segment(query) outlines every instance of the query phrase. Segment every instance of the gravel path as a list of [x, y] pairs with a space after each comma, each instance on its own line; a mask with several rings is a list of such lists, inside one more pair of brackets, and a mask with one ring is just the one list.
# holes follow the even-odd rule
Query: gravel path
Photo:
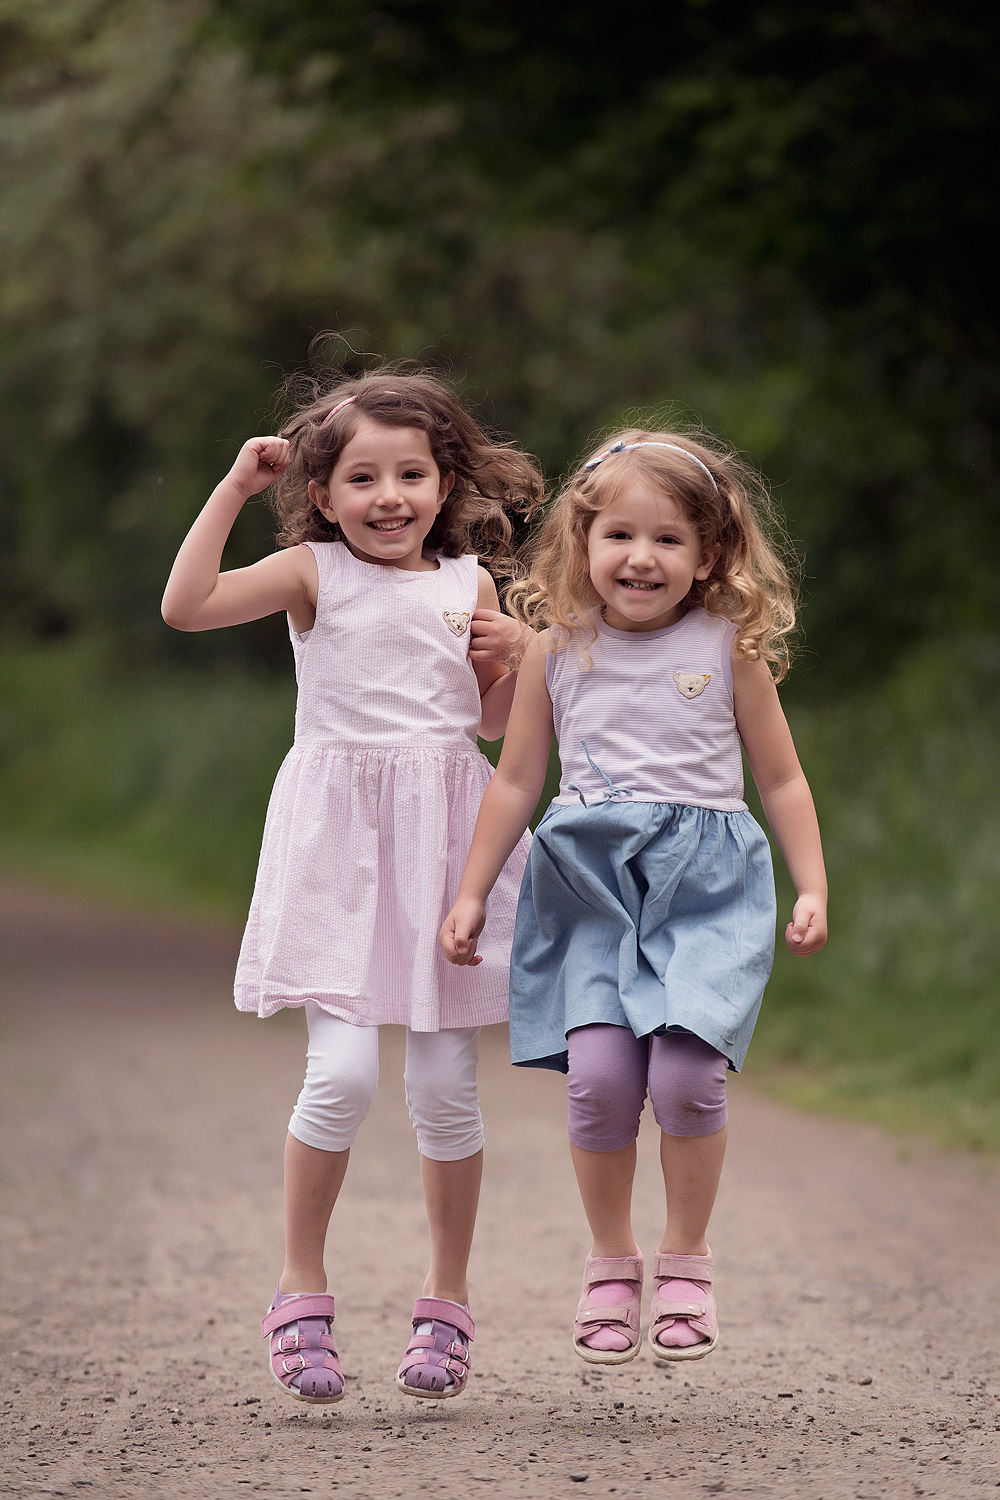
[[[482, 1091], [488, 1138], [487, 1178], [473, 1270], [476, 1370], [466, 1397], [448, 1404], [412, 1403], [391, 1386], [425, 1256], [414, 1147], [401, 1093], [401, 1036], [384, 1034], [382, 1087], [359, 1144], [331, 1236], [329, 1263], [349, 1394], [336, 1409], [299, 1408], [271, 1388], [256, 1330], [280, 1262], [280, 1144], [301, 1073], [304, 1032], [299, 1015], [262, 1022], [236, 1015], [228, 995], [236, 943], [233, 934], [149, 921], [23, 890], [3, 890], [2, 1207], [3, 1462], [0, 1494], [195, 1497], [216, 1500], [258, 1491], [267, 1496], [600, 1497], [683, 1500], [704, 1495], [838, 1497], [984, 1496], [1000, 1485], [998, 1330], [1000, 1188], [995, 1164], [890, 1139], [873, 1130], [800, 1115], [757, 1098], [744, 1079], [732, 1084], [733, 1144], [712, 1233], [719, 1267], [723, 1344], [706, 1362], [665, 1372], [645, 1356], [619, 1370], [593, 1374], [572, 1355], [569, 1330], [587, 1241], [564, 1143], [562, 1079], [508, 1067], [502, 1027], [484, 1034]], [[656, 1244], [660, 1209], [653, 1131], [645, 1128], [636, 1225], [648, 1253]]]

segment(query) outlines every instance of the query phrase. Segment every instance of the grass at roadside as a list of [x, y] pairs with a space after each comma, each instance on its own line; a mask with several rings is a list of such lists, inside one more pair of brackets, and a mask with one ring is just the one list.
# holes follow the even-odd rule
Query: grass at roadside
[[1000, 899], [1000, 801], [996, 794], [997, 747], [1000, 742], [1000, 652], [995, 642], [965, 641], [924, 651], [877, 693], [790, 716], [802, 759], [812, 782], [823, 828], [831, 885], [831, 941], [822, 956], [798, 961], [786, 952], [780, 934], [793, 898], [785, 875], [779, 876], [779, 952], [750, 1057], [750, 1073], [788, 1101], [933, 1135], [946, 1143], [1000, 1151], [1000, 957], [996, 937]]
[[[815, 960], [794, 960], [781, 943], [749, 1061], [748, 1078], [796, 1104], [871, 1120], [966, 1147], [1000, 1150], [1000, 964], [995, 937], [1000, 898], [1000, 807], [995, 790], [1000, 694], [1000, 655], [993, 645], [967, 641], [925, 651], [879, 691], [836, 704], [791, 712], [795, 734], [820, 807], [831, 878], [831, 943]], [[9, 652], [0, 668], [0, 862], [9, 874], [143, 907], [239, 921], [248, 903], [270, 785], [292, 737], [292, 685], [244, 676], [172, 675], [138, 681], [109, 673], [93, 648], [72, 645]], [[780, 930], [790, 910], [792, 892], [779, 876]]]
[[139, 681], [106, 671], [94, 647], [76, 645], [7, 653], [0, 668], [0, 697], [4, 705], [0, 735], [0, 859], [9, 872], [135, 905], [239, 921], [249, 901], [267, 801], [274, 775], [292, 739], [294, 686], [238, 675], [166, 675]]

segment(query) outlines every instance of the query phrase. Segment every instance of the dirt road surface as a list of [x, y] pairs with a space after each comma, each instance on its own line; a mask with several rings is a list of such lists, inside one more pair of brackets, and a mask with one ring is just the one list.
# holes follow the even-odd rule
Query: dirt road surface
[[[229, 990], [236, 940], [232, 934], [142, 919], [11, 888], [3, 898], [2, 1140], [2, 1362], [4, 1433], [0, 1494], [129, 1497], [333, 1497], [614, 1497], [618, 1500], [686, 1500], [718, 1494], [752, 1497], [984, 1497], [1000, 1487], [998, 1174], [991, 1164], [787, 1110], [753, 1095], [750, 1077], [732, 1083], [733, 1142], [714, 1228], [724, 1342], [707, 1361], [664, 1370], [647, 1357], [601, 1375], [577, 1361], [569, 1334], [587, 1238], [565, 1148], [563, 1080], [508, 1067], [502, 1027], [484, 1034], [482, 1091], [488, 1138], [487, 1179], [474, 1259], [475, 1373], [460, 1401], [412, 1402], [391, 1383], [424, 1267], [425, 1243], [415, 1150], [401, 1092], [401, 1035], [385, 1032], [381, 1092], [358, 1143], [328, 1249], [348, 1395], [337, 1408], [302, 1408], [271, 1386], [257, 1330], [280, 1264], [280, 1147], [304, 1061], [301, 1015], [261, 1022], [234, 1012]], [[645, 1125], [636, 1224], [647, 1255], [656, 1245], [661, 1210], [653, 1130]]]

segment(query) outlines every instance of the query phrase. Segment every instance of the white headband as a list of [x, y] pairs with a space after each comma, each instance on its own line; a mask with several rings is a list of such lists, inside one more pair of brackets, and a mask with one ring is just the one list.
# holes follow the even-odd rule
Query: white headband
[[650, 440], [631, 443], [620, 441], [598, 456], [586, 463], [585, 468], [588, 472], [593, 470], [611, 455], [648, 446], [656, 446], [680, 453], [701, 468], [709, 479], [717, 494], [719, 493], [715, 478], [704, 463], [687, 449], [671, 443]]

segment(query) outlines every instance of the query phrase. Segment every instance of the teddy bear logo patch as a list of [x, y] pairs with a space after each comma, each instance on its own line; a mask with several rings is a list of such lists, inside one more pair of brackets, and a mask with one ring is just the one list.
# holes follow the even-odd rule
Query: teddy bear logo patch
[[696, 674], [677, 671], [672, 675], [679, 691], [685, 698], [693, 699], [702, 694], [710, 679], [710, 674]]
[[457, 637], [463, 636], [467, 631], [471, 615], [468, 611], [446, 610], [442, 612], [444, 620], [451, 632]]

